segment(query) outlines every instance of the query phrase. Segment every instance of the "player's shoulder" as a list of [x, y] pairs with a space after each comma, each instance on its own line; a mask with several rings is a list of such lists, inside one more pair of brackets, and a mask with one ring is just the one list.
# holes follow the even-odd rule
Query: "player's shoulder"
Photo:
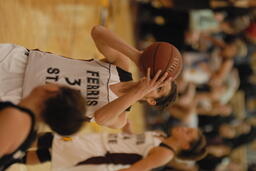
[[107, 60], [107, 58], [102, 59], [99, 61], [103, 61], [102, 62], [110, 64], [120, 68], [125, 71], [128, 72], [130, 72], [130, 59], [128, 58], [118, 58], [118, 60], [116, 60], [116, 61], [112, 63]]
[[30, 116], [24, 112], [12, 107], [8, 107], [6, 108], [1, 110], [0, 113], [0, 124], [1, 122], [10, 123], [7, 125], [16, 124], [20, 125], [21, 122], [26, 123], [28, 123], [28, 125], [31, 121]]

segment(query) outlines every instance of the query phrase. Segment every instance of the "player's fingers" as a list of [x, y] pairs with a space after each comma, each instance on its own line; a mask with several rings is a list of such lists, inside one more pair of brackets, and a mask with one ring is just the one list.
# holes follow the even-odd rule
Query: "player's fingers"
[[158, 86], [161, 87], [167, 84], [171, 84], [170, 83], [173, 79], [174, 78], [170, 77], [168, 78], [165, 80], [163, 81], [165, 82], [163, 82]]
[[150, 80], [150, 74], [151, 68], [149, 68], [151, 67], [147, 68], [147, 80]]
[[168, 72], [165, 72], [163, 76], [157, 81], [160, 83], [161, 83], [166, 80], [167, 80], [168, 74]]
[[164, 79], [165, 81], [168, 75], [168, 74], [166, 71], [165, 73], [161, 78], [157, 80], [156, 86], [159, 87], [164, 85], [164, 83], [163, 85]]
[[155, 83], [158, 79], [162, 71], [160, 70], [158, 70], [153, 79], [152, 82]]
[[171, 77], [167, 78], [164, 82], [164, 84], [171, 82], [173, 79], [173, 77]]

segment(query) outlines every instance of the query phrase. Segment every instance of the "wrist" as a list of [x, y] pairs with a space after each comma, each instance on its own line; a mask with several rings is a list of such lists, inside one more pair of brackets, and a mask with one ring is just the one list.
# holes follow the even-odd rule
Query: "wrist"
[[130, 92], [132, 96], [139, 100], [143, 98], [145, 95], [145, 90], [141, 88], [134, 88], [134, 89], [130, 91], [132, 92]]

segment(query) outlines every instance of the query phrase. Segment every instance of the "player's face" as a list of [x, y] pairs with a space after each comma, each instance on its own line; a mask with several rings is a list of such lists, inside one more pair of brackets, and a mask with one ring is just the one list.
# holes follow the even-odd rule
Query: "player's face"
[[231, 126], [227, 124], [223, 125], [221, 125], [219, 129], [219, 134], [222, 136], [226, 138], [234, 138], [236, 135], [236, 130]]
[[153, 91], [152, 91], [145, 96], [147, 98], [153, 98], [155, 99], [168, 95], [171, 90], [172, 86], [171, 85], [171, 81], [166, 82], [162, 87], [161, 87]]
[[198, 129], [196, 128], [180, 127], [177, 127], [173, 128], [171, 133], [172, 137], [173, 137], [182, 144], [190, 144], [191, 141], [195, 140], [199, 136], [198, 133]]

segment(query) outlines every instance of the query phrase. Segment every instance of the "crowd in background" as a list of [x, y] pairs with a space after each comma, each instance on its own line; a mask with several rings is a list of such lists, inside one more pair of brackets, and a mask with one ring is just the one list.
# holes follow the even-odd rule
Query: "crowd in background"
[[[240, 171], [246, 169], [251, 171], [256, 169], [253, 159], [249, 159], [247, 163], [240, 163], [234, 160], [231, 156], [235, 150], [252, 143], [256, 137], [256, 125], [255, 121], [256, 103], [256, 8], [256, 1], [244, 0], [151, 0], [137, 0], [137, 13], [136, 34], [138, 48], [143, 49], [155, 41], [165, 41], [173, 44], [181, 51], [184, 61], [184, 66], [182, 74], [177, 80], [179, 96], [176, 101], [168, 110], [160, 112], [147, 107], [147, 116], [146, 118], [148, 129], [159, 130], [168, 133], [170, 129], [176, 125], [186, 125], [192, 127], [199, 127], [207, 137], [208, 151], [208, 155], [203, 159], [197, 162], [186, 162], [174, 160], [167, 166], [158, 170], [175, 170], [186, 171], [193, 170], [212, 171], [216, 170], [220, 171], [225, 170]], [[247, 157], [247, 153], [243, 156]]]

